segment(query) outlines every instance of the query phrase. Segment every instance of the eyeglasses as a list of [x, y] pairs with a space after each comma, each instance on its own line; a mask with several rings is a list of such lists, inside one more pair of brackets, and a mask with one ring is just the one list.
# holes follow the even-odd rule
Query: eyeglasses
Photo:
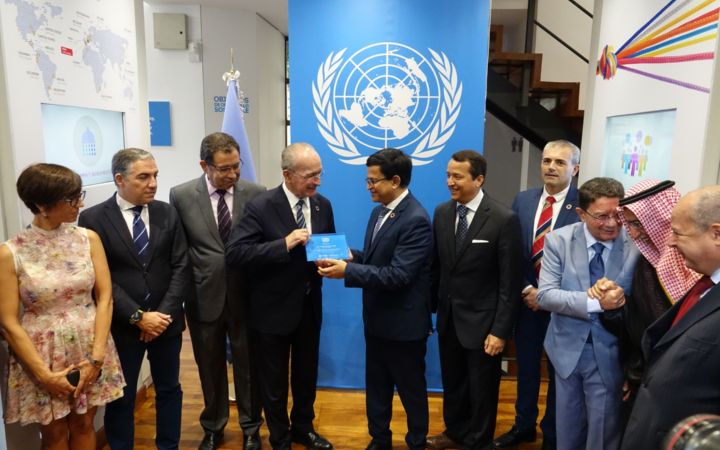
[[369, 186], [373, 186], [373, 187], [378, 183], [385, 180], [388, 180], [388, 178], [381, 178], [377, 179], [367, 178], [365, 180], [367, 185]]
[[626, 225], [627, 224], [629, 228], [631, 228], [635, 230], [643, 230], [644, 228], [640, 221], [638, 220], [633, 220], [631, 221], [626, 221]]
[[73, 207], [78, 207], [80, 203], [84, 200], [86, 193], [86, 191], [81, 191], [77, 196], [69, 198], [65, 198], [64, 201]]
[[607, 224], [614, 221], [615, 222], [619, 222], [620, 220], [618, 215], [616, 214], [605, 214], [599, 215], [597, 216], [584, 209], [583, 210], [584, 212], [594, 219], [604, 224]]
[[242, 161], [239, 163], [227, 166], [217, 166], [211, 163], [207, 163], [208, 165], [212, 167], [218, 172], [223, 175], [227, 174], [231, 172], [238, 172], [240, 171], [243, 164]]
[[304, 180], [305, 181], [316, 180], [318, 181], [325, 175], [323, 171], [318, 172], [304, 175], [299, 173], [292, 170], [289, 170], [294, 173]]

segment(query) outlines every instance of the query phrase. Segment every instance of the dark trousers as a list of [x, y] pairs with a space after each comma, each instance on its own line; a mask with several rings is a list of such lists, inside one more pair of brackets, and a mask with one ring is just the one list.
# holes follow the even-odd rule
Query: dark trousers
[[501, 371], [501, 355], [491, 356], [485, 353], [483, 349], [467, 349], [462, 346], [457, 337], [452, 319], [449, 319], [446, 331], [438, 337], [444, 394], [443, 399], [443, 415], [446, 426], [446, 434], [457, 442], [463, 443], [468, 449], [479, 449], [490, 448], [495, 428]]
[[196, 321], [188, 316], [188, 323], [195, 359], [198, 369], [204, 400], [204, 408], [200, 416], [200, 424], [206, 432], [221, 433], [229, 420], [228, 382], [226, 362], [226, 336], [230, 343], [235, 391], [240, 425], [245, 435], [252, 435], [257, 433], [262, 423], [260, 398], [255, 375], [250, 363], [245, 314], [234, 314], [233, 309], [226, 306], [217, 321], [208, 322]]
[[409, 449], [424, 449], [429, 421], [426, 378], [425, 372], [426, 338], [419, 341], [394, 341], [366, 335], [366, 405], [369, 433], [374, 441], [381, 444], [392, 444], [392, 434], [390, 427], [394, 389], [396, 388], [406, 413], [408, 431], [405, 437]]
[[[252, 330], [250, 334], [252, 357], [258, 376], [260, 392], [266, 420], [270, 434], [269, 441], [274, 449], [290, 450], [291, 446], [291, 432], [304, 433], [313, 431], [314, 407], [318, 370], [318, 360], [320, 327], [315, 318], [311, 303], [307, 301], [303, 312], [303, 316], [300, 323], [294, 332], [288, 335], [274, 335]], [[292, 389], [293, 405], [289, 418], [287, 412], [288, 387], [288, 377]]]
[[[517, 324], [515, 330], [515, 339], [518, 374], [517, 379], [517, 397], [515, 406], [516, 414], [515, 423], [519, 431], [534, 430], [538, 416], [538, 400], [541, 378], [541, 364], [543, 352], [543, 344], [550, 318], [550, 312], [540, 311], [535, 312], [523, 305], [519, 308]], [[544, 439], [555, 440], [556, 435], [555, 420], [555, 382], [554, 369], [548, 358], [547, 365], [549, 379], [545, 414], [540, 424]]]
[[158, 449], [177, 449], [179, 444], [181, 425], [182, 399], [183, 395], [179, 381], [180, 353], [182, 342], [182, 335], [160, 337], [148, 343], [122, 336], [118, 339], [114, 337], [119, 358], [127, 385], [124, 389], [124, 396], [106, 405], [104, 420], [105, 431], [111, 450], [132, 450], [134, 446], [134, 410], [138, 378], [143, 358], [147, 351], [152, 378], [156, 393], [156, 445]]

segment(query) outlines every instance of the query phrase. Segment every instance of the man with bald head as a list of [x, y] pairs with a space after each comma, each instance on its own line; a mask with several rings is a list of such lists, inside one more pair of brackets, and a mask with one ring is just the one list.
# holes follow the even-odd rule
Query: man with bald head
[[688, 194], [679, 201], [672, 213], [672, 233], [668, 244], [681, 252], [687, 267], [704, 275], [686, 295], [647, 329], [642, 341], [642, 348], [647, 368], [623, 439], [622, 448], [628, 450], [656, 450], [675, 423], [691, 415], [703, 413], [720, 414], [720, 332], [720, 289], [715, 288], [720, 279], [720, 186], [715, 185], [699, 189]]
[[[305, 246], [311, 234], [335, 233], [333, 213], [329, 200], [316, 192], [321, 183], [322, 165], [320, 157], [313, 147], [306, 143], [295, 143], [283, 149], [282, 156], [283, 183], [276, 188], [260, 194], [247, 203], [242, 217], [234, 227], [226, 251], [226, 262], [231, 266], [242, 266], [247, 276], [249, 316], [248, 322], [252, 361], [257, 371], [265, 417], [270, 434], [270, 442], [274, 450], [290, 450], [293, 441], [313, 450], [331, 450], [333, 445], [314, 431], [313, 424], [318, 364], [319, 339], [322, 314], [322, 280], [314, 263], [307, 261]], [[289, 418], [287, 413], [288, 379], [292, 387], [293, 405]]]

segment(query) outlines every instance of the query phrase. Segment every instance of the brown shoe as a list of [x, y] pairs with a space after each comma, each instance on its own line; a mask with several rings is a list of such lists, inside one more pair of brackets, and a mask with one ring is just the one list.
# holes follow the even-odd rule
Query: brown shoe
[[462, 447], [460, 443], [458, 443], [452, 439], [444, 432], [434, 436], [427, 437], [425, 447], [432, 450], [459, 449]]

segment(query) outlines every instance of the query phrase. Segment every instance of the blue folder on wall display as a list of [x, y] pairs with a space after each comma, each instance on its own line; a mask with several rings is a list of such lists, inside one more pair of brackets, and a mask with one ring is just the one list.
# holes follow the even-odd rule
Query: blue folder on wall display
[[149, 108], [151, 143], [152, 146], [172, 146], [171, 132], [170, 109], [170, 102], [166, 101], [149, 101]]

